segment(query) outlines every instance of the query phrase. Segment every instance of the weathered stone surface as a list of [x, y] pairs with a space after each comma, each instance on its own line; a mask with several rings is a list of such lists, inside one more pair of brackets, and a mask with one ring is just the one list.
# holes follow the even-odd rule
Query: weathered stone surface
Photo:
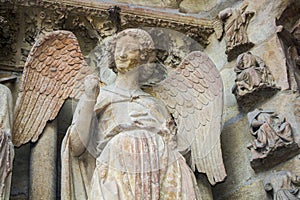
[[252, 53], [257, 55], [261, 55], [261, 58], [264, 60], [275, 80], [276, 86], [280, 87], [282, 89], [280, 90], [285, 90], [289, 88], [288, 74], [287, 69], [286, 58], [280, 42], [278, 38], [277, 34], [275, 34], [267, 40], [256, 47], [251, 51]]
[[[66, 31], [54, 31], [46, 34], [39, 38], [31, 49], [31, 52], [24, 67], [24, 71], [20, 86], [15, 112], [15, 117], [13, 127], [13, 144], [18, 147], [29, 142], [36, 142], [46, 126], [47, 121], [55, 119], [64, 102], [69, 97], [78, 99], [84, 89], [82, 84], [85, 77], [90, 74], [90, 70], [87, 65], [82, 54], [77, 40], [73, 33]], [[28, 120], [23, 120], [24, 116], [30, 116]], [[36, 100], [29, 103], [26, 103], [33, 99]]]
[[44, 131], [42, 136], [40, 137], [38, 142], [31, 148], [30, 169], [30, 178], [29, 199], [35, 200], [46, 199], [57, 199], [57, 190], [56, 192], [57, 184], [57, 168], [56, 164], [57, 158], [57, 120], [47, 124]]
[[[277, 38], [277, 29], [275, 21], [278, 16], [278, 24], [283, 25], [288, 31], [292, 30], [293, 23], [299, 19], [299, 0], [248, 0], [244, 1], [230, 0], [214, 0], [199, 8], [196, 7], [205, 1], [200, 2], [185, 12], [191, 12], [195, 8], [195, 14], [180, 14], [176, 7], [180, 1], [169, 1], [165, 4], [156, 0], [150, 1], [140, 1], [117, 0], [118, 4], [122, 7], [120, 15], [122, 23], [120, 28], [133, 27], [156, 26], [165, 27], [182, 32], [187, 35], [193, 35], [203, 44], [204, 50], [214, 62], [221, 73], [224, 84], [224, 129], [222, 137], [223, 148], [228, 175], [225, 182], [214, 187], [212, 192], [215, 199], [267, 199], [271, 199], [263, 189], [262, 179], [273, 170], [290, 170], [300, 174], [300, 162], [298, 155], [271, 168], [266, 168], [256, 173], [250, 166], [250, 153], [246, 146], [251, 139], [245, 113], [239, 110], [235, 97], [231, 92], [235, 77], [234, 69], [235, 61], [228, 62], [225, 52], [226, 45], [224, 40], [219, 41], [213, 33], [211, 23], [199, 18], [203, 16], [215, 17], [222, 10], [226, 8], [239, 8], [243, 2], [250, 4], [247, 9], [256, 13], [249, 23], [247, 31], [249, 40], [256, 45], [250, 51], [263, 59], [274, 75], [276, 84], [282, 88], [275, 96], [266, 98], [261, 102], [253, 102], [253, 108], [274, 109], [279, 113], [284, 114], [295, 132], [296, 141], [300, 142], [299, 132], [300, 128], [300, 100], [298, 91], [294, 89], [294, 93], [290, 91], [290, 78], [287, 72], [285, 56], [280, 42]], [[1, 10], [0, 25], [1, 38], [0, 45], [10, 51], [3, 51], [0, 56], [1, 63], [0, 68], [8, 70], [21, 71], [22, 67], [36, 36], [40, 31], [63, 28], [74, 31], [79, 38], [80, 44], [84, 50], [84, 54], [88, 54], [94, 47], [97, 41], [102, 39], [115, 30], [111, 25], [111, 20], [106, 21], [108, 5], [101, 4], [97, 0], [87, 3], [82, 0], [56, 1], [32, 1], [26, 0], [20, 1], [4, 0]], [[17, 154], [15, 164], [19, 168], [14, 170], [14, 177], [12, 191], [12, 199], [28, 199], [28, 163], [30, 147], [26, 145], [26, 149], [20, 148], [22, 154]], [[61, 120], [61, 128], [59, 132], [63, 132], [70, 122], [69, 120]], [[217, 4], [204, 13], [198, 11], [211, 4]], [[62, 117], [71, 114], [68, 107]], [[281, 16], [282, 11], [290, 4], [292, 5]], [[206, 197], [210, 198], [210, 191], [205, 191]], [[186, 2], [194, 3], [194, 1], [184, 0], [182, 6]], [[8, 2], [13, 2], [14, 6], [10, 7], [5, 5], [12, 5]], [[203, 180], [198, 177], [198, 184]], [[176, 3], [174, 7], [168, 3]], [[171, 7], [176, 9], [163, 9]], [[11, 46], [11, 42], [17, 45]], [[9, 36], [5, 35], [9, 31]], [[61, 133], [60, 137], [65, 134]]]
[[197, 186], [198, 186], [201, 198], [201, 199], [206, 200], [213, 200], [213, 196], [211, 188], [211, 186], [208, 181], [206, 176], [203, 174], [198, 174], [196, 175], [197, 181]]
[[220, 193], [215, 193], [215, 197], [214, 195], [215, 200], [242, 200], [247, 199], [252, 200], [257, 199], [264, 200], [268, 200], [270, 199], [265, 191], [264, 192], [263, 185], [263, 181], [258, 179], [253, 181], [250, 180], [246, 182], [245, 183], [244, 185], [240, 186], [237, 190], [231, 191], [225, 191], [229, 193], [226, 195], [222, 194], [219, 190]]
[[198, 13], [204, 11], [208, 11], [215, 7], [216, 6], [222, 1], [220, 0], [184, 0], [180, 3], [179, 7], [179, 11], [185, 13]]
[[258, 170], [265, 170], [270, 167], [285, 161], [293, 157], [300, 152], [297, 144], [295, 143], [292, 128], [290, 123], [286, 121], [285, 117], [270, 110], [257, 109], [247, 114], [249, 123], [250, 133], [255, 137], [247, 146], [248, 149], [251, 150], [251, 158], [250, 162], [253, 169]]
[[255, 55], [250, 52], [246, 52], [238, 56], [234, 70], [236, 74], [235, 83], [232, 88], [232, 92], [236, 97], [237, 101], [240, 106], [241, 110], [253, 109], [254, 103], [258, 102], [264, 99], [268, 98], [276, 93], [280, 89], [276, 85], [273, 76], [270, 72], [269, 68], [261, 58]]
[[112, 0], [115, 2], [130, 4], [144, 6], [151, 7], [168, 8], [178, 8], [179, 2], [182, 0], [168, 0], [164, 1], [158, 0]]
[[227, 195], [237, 190], [246, 182], [254, 177], [255, 177], [255, 171], [251, 168], [249, 158], [250, 158], [249, 151], [246, 147], [246, 145], [252, 137], [248, 133], [248, 123], [246, 115], [240, 112], [235, 118], [231, 119], [225, 123], [221, 136], [223, 157], [224, 157], [224, 163], [227, 170], [228, 175], [224, 183], [220, 183], [213, 188], [213, 194], [216, 199], [223, 199]]
[[[190, 52], [176, 68], [169, 67], [169, 71], [165, 80], [151, 87], [153, 96], [141, 90], [141, 86], [147, 81], [154, 70], [151, 64], [155, 60], [153, 39], [147, 32], [141, 29], [125, 29], [116, 35], [116, 40], [112, 42], [109, 50], [113, 56], [110, 58], [115, 61], [109, 67], [117, 73], [115, 82], [99, 89], [99, 79], [94, 76], [87, 76], [85, 83], [85, 92], [80, 99], [75, 111], [73, 121], [64, 139], [62, 147], [62, 199], [80, 195], [80, 199], [97, 198], [129, 199], [142, 197], [168, 199], [201, 199], [202, 197], [198, 190], [192, 170], [205, 173], [209, 182], [213, 185], [224, 180], [226, 175], [223, 163], [220, 145], [221, 119], [223, 103], [223, 87], [220, 75], [215, 66], [205, 54], [199, 51]], [[179, 153], [185, 152], [191, 150], [190, 169]], [[207, 198], [211, 197], [208, 184], [203, 181], [201, 185]], [[191, 120], [206, 117], [192, 125]], [[87, 188], [91, 189], [86, 193], [81, 193]], [[107, 143], [103, 143], [103, 139], [107, 140]], [[205, 128], [201, 124], [205, 122]], [[99, 114], [94, 115], [93, 111]], [[108, 184], [111, 186], [108, 191]], [[170, 115], [175, 115], [171, 119]], [[80, 166], [80, 171], [76, 170]]]
[[[249, 133], [249, 127], [246, 113], [238, 113], [234, 108], [236, 107], [229, 107], [229, 109], [225, 111], [230, 113], [228, 116], [233, 116], [232, 118], [226, 118], [226, 119], [222, 133], [222, 147], [225, 165], [228, 175], [226, 181], [213, 188], [214, 199], [244, 199], [248, 197], [260, 197], [263, 199], [268, 199], [262, 185], [262, 180], [265, 174], [273, 170], [292, 170], [296, 173], [300, 172], [299, 163], [299, 158], [297, 155], [285, 162], [279, 164], [270, 168], [264, 168], [261, 172], [256, 172], [251, 168], [250, 161], [251, 154], [246, 145], [253, 139]], [[295, 111], [295, 105], [298, 105], [297, 92], [296, 94], [291, 91], [286, 91], [284, 92], [280, 92], [266, 101], [257, 105], [259, 107], [269, 110], [273, 110], [286, 116], [287, 121], [289, 121], [294, 132], [295, 140], [299, 142], [299, 117], [293, 114]], [[254, 185], [261, 185], [259, 189], [255, 189], [249, 186], [254, 182], [258, 182]]]
[[297, 156], [296, 156], [289, 160], [278, 165], [274, 167], [272, 171], [278, 171], [285, 170], [294, 172], [295, 174], [299, 174], [300, 172], [300, 154]]
[[291, 171], [280, 171], [276, 172], [273, 172], [266, 177], [265, 178], [263, 184], [266, 191], [273, 194], [273, 200], [296, 200], [300, 199], [300, 192], [299, 194], [300, 189], [299, 186], [300, 182], [300, 178], [296, 174]]
[[240, 54], [247, 51], [253, 47], [254, 45], [250, 40], [249, 42], [248, 36], [247, 29], [252, 17], [253, 17], [255, 13], [254, 11], [250, 11], [247, 9], [248, 5], [249, 4], [244, 4], [239, 8], [232, 8], [234, 7], [227, 8], [219, 12], [218, 17], [218, 18], [224, 22], [224, 39], [226, 43], [226, 48], [225, 52], [227, 56], [228, 61], [232, 61], [234, 59]]
[[15, 149], [15, 157], [13, 169], [12, 183], [10, 199], [15, 200], [24, 200], [28, 199], [29, 195], [29, 173], [30, 167], [29, 169], [30, 151], [30, 144], [28, 144], [23, 146], [18, 149]]

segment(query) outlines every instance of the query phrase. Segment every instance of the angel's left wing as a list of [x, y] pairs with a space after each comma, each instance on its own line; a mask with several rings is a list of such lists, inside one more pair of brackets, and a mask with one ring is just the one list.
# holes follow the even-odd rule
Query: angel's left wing
[[36, 42], [32, 48], [25, 64], [22, 79], [20, 83], [20, 90], [15, 111], [15, 116], [13, 128], [13, 142], [15, 146], [19, 146], [30, 141], [35, 142], [41, 134], [46, 125], [47, 121], [52, 120], [56, 117], [65, 100], [69, 97], [74, 98], [78, 98], [84, 90], [83, 80], [90, 72], [81, 52], [78, 42], [74, 34], [68, 31], [55, 31], [46, 34]]
[[174, 71], [170, 72], [167, 78], [156, 87], [152, 88], [155, 95], [163, 101], [173, 116], [178, 127], [177, 140], [179, 152], [183, 152], [191, 150], [191, 167], [195, 172], [196, 168], [200, 172], [206, 173], [209, 181], [213, 185], [217, 182], [223, 181], [226, 176], [225, 168], [223, 163], [220, 140], [223, 106], [223, 84], [219, 72], [207, 55], [199, 51], [195, 51], [186, 56], [178, 67]]

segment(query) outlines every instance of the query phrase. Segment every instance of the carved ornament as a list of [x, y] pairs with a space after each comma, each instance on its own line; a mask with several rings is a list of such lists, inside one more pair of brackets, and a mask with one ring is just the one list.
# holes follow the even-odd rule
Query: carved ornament
[[251, 134], [256, 138], [248, 144], [247, 147], [251, 152], [251, 158], [250, 162], [252, 167], [256, 170], [267, 167], [273, 166], [290, 158], [295, 155], [299, 152], [297, 143], [295, 143], [290, 123], [286, 121], [285, 117], [272, 111], [257, 109], [248, 114], [248, 120]]

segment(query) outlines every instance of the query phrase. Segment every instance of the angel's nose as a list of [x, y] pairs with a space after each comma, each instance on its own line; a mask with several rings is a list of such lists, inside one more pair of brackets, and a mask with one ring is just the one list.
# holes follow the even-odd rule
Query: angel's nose
[[121, 57], [119, 58], [127, 58], [127, 55], [124, 47], [120, 52], [119, 56]]

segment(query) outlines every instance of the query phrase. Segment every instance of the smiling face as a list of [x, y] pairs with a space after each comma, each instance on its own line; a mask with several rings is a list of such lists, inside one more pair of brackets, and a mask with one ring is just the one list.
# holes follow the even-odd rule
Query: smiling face
[[115, 55], [114, 55], [116, 67], [118, 72], [123, 74], [130, 71], [135, 68], [141, 63], [140, 54], [140, 46], [137, 40], [138, 39], [136, 39], [130, 36], [126, 35], [120, 38], [119, 38], [116, 44]]

